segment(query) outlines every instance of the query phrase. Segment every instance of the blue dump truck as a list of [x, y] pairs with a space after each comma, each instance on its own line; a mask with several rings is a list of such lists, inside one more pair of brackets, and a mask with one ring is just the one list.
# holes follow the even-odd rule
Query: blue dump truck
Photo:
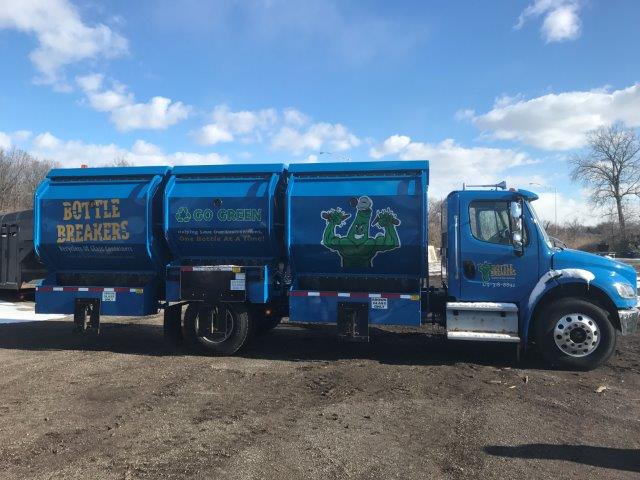
[[35, 193], [34, 246], [49, 273], [36, 290], [36, 312], [73, 314], [77, 332], [99, 331], [101, 315], [140, 316], [164, 312], [165, 337], [223, 355], [235, 354], [254, 335], [272, 328], [285, 316], [292, 323], [334, 324], [339, 338], [367, 342], [371, 325], [418, 326], [429, 322], [443, 325], [450, 340], [512, 343], [518, 352], [534, 344], [550, 364], [587, 369], [601, 365], [614, 351], [617, 335], [635, 332], [638, 320], [636, 273], [630, 266], [605, 258], [556, 246], [544, 229], [532, 205], [538, 196], [531, 192], [503, 187], [464, 189], [448, 194], [442, 213], [442, 281], [431, 286], [427, 261], [429, 169], [426, 161], [352, 163], [231, 165], [70, 169], [53, 169]]

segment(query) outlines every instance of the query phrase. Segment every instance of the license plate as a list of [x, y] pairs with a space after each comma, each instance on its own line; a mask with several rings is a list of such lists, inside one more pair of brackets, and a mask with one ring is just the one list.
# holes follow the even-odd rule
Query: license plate
[[371, 308], [374, 309], [384, 309], [384, 310], [388, 309], [388, 302], [387, 298], [372, 298], [371, 301]]
[[102, 294], [102, 301], [105, 302], [115, 302], [116, 300], [116, 292], [112, 291], [103, 291]]

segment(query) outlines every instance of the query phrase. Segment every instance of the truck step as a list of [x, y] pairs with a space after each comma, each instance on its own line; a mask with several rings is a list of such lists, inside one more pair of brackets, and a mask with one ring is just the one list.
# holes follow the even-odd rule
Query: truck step
[[518, 310], [517, 306], [512, 303], [484, 302], [447, 302], [447, 309], [457, 310], [480, 311], [490, 311], [517, 312]]
[[472, 332], [474, 331], [451, 331], [447, 333], [447, 339], [452, 340], [481, 341], [490, 341], [497, 342], [516, 343], [521, 339], [516, 335], [504, 333]]
[[512, 303], [480, 302], [447, 302], [446, 317], [447, 338], [453, 340], [478, 341], [511, 342], [515, 343], [520, 341], [518, 327], [518, 307]]

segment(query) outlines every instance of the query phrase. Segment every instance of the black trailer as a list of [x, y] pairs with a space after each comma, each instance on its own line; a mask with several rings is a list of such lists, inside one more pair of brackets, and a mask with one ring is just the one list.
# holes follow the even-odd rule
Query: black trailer
[[34, 251], [33, 236], [33, 209], [17, 212], [0, 215], [0, 289], [19, 291], [33, 281], [46, 276], [46, 269], [39, 261]]

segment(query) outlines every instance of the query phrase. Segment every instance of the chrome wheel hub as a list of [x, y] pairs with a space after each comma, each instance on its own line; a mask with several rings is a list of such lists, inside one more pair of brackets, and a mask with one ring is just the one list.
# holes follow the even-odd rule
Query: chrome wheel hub
[[594, 352], [599, 345], [601, 333], [596, 322], [590, 317], [581, 313], [571, 313], [561, 317], [556, 324], [554, 331], [554, 339], [557, 346], [562, 352], [570, 356], [577, 357], [584, 357]]

